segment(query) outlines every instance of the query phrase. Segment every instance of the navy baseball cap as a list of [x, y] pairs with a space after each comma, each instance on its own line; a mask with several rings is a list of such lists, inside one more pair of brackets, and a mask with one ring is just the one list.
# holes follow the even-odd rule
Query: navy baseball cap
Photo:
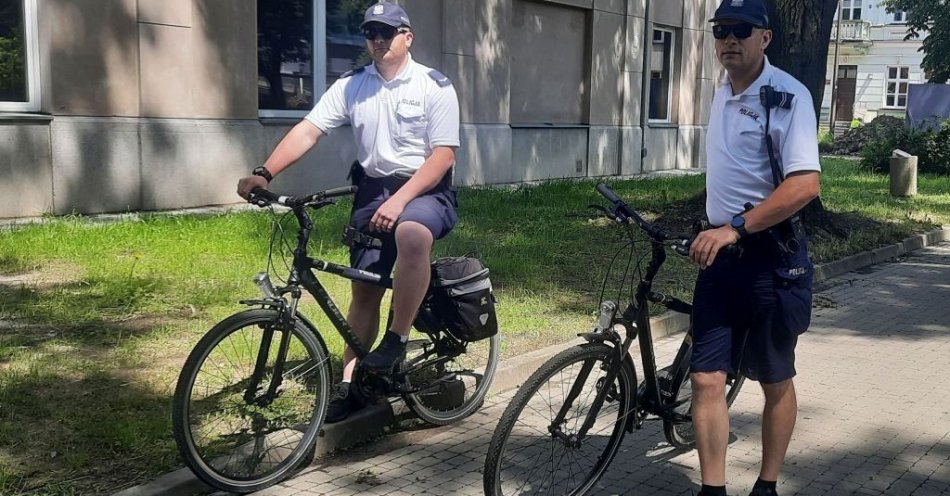
[[361, 28], [372, 22], [379, 22], [396, 28], [403, 27], [411, 27], [409, 18], [404, 9], [394, 3], [382, 1], [371, 6], [366, 10], [363, 23], [360, 26]]
[[764, 0], [723, 0], [715, 12], [714, 17], [708, 22], [717, 22], [725, 20], [735, 20], [749, 23], [761, 28], [769, 28], [769, 20], [766, 6]]

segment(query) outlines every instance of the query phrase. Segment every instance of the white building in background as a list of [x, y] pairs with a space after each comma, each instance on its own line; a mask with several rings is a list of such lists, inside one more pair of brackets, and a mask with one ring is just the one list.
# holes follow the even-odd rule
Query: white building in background
[[[820, 119], [820, 127], [827, 128], [829, 124], [832, 95], [832, 77], [836, 77], [835, 119], [836, 123], [848, 123], [855, 117], [867, 122], [879, 115], [904, 116], [909, 84], [926, 82], [926, 77], [921, 66], [924, 54], [920, 51], [923, 37], [904, 41], [907, 31], [905, 12], [887, 13], [879, 0], [842, 0], [841, 19], [836, 22], [830, 40], [826, 84]], [[837, 72], [834, 68], [836, 34], [837, 29], [841, 30]], [[836, 125], [836, 129], [842, 129], [841, 125]]]

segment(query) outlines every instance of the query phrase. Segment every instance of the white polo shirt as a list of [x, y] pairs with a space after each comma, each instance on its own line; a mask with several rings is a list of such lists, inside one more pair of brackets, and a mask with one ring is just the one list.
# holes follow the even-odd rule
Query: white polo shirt
[[355, 136], [358, 149], [358, 159], [369, 177], [386, 177], [398, 172], [413, 172], [419, 169], [435, 147], [442, 146], [458, 147], [460, 127], [458, 98], [451, 81], [439, 72], [413, 61], [411, 56], [406, 66], [392, 81], [385, 81], [372, 63], [349, 76], [342, 77], [332, 85], [305, 119], [327, 134], [337, 127], [349, 123]]
[[795, 95], [790, 109], [771, 108], [770, 130], [778, 163], [785, 176], [796, 171], [820, 171], [817, 141], [817, 123], [811, 96], [806, 87], [789, 74], [771, 65], [766, 58], [763, 72], [752, 85], [739, 95], [732, 95], [732, 87], [727, 74], [716, 91], [712, 104], [706, 142], [707, 160], [707, 194], [706, 209], [709, 222], [714, 225], [727, 225], [734, 216], [741, 213], [746, 202], [758, 205], [775, 190], [767, 149], [764, 138], [766, 117], [764, 106], [760, 103], [759, 90], [763, 85], [771, 85], [778, 91], [791, 93]]

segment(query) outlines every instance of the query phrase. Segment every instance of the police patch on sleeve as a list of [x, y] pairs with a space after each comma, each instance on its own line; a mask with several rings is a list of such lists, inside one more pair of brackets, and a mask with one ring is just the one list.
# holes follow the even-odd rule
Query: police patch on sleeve
[[452, 84], [451, 80], [446, 76], [440, 72], [432, 68], [427, 74], [441, 87], [445, 87]]

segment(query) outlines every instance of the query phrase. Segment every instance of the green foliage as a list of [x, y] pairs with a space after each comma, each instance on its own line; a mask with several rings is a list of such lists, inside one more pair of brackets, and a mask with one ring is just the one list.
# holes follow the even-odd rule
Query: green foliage
[[[950, 120], [945, 121], [938, 130], [909, 128], [901, 119], [891, 118], [898, 123], [889, 120], [888, 124], [879, 126], [876, 132], [869, 137], [861, 152], [863, 157], [862, 164], [869, 169], [881, 172], [889, 171], [889, 160], [894, 150], [899, 149], [918, 157], [918, 171], [946, 175], [950, 175]], [[864, 128], [869, 127], [882, 118], [880, 117]]]
[[818, 147], [820, 153], [831, 153], [834, 148], [834, 138], [829, 131], [821, 129], [823, 130], [819, 130], [818, 137]]
[[21, 98], [25, 88], [25, 71], [22, 29], [14, 29], [11, 37], [0, 37], [0, 99], [11, 98]]
[[873, 141], [880, 141], [892, 137], [896, 134], [904, 132], [906, 126], [903, 119], [885, 115], [876, 118], [864, 126], [847, 130], [843, 135], [834, 140], [833, 149], [835, 154], [844, 155], [860, 155], [865, 148]]
[[881, 4], [887, 11], [892, 13], [898, 10], [907, 12], [907, 35], [905, 39], [917, 38], [924, 32], [927, 36], [924, 40], [921, 49], [925, 55], [922, 62], [921, 67], [929, 73], [929, 82], [941, 84], [947, 82], [950, 77], [950, 3], [946, 0], [884, 0]]

